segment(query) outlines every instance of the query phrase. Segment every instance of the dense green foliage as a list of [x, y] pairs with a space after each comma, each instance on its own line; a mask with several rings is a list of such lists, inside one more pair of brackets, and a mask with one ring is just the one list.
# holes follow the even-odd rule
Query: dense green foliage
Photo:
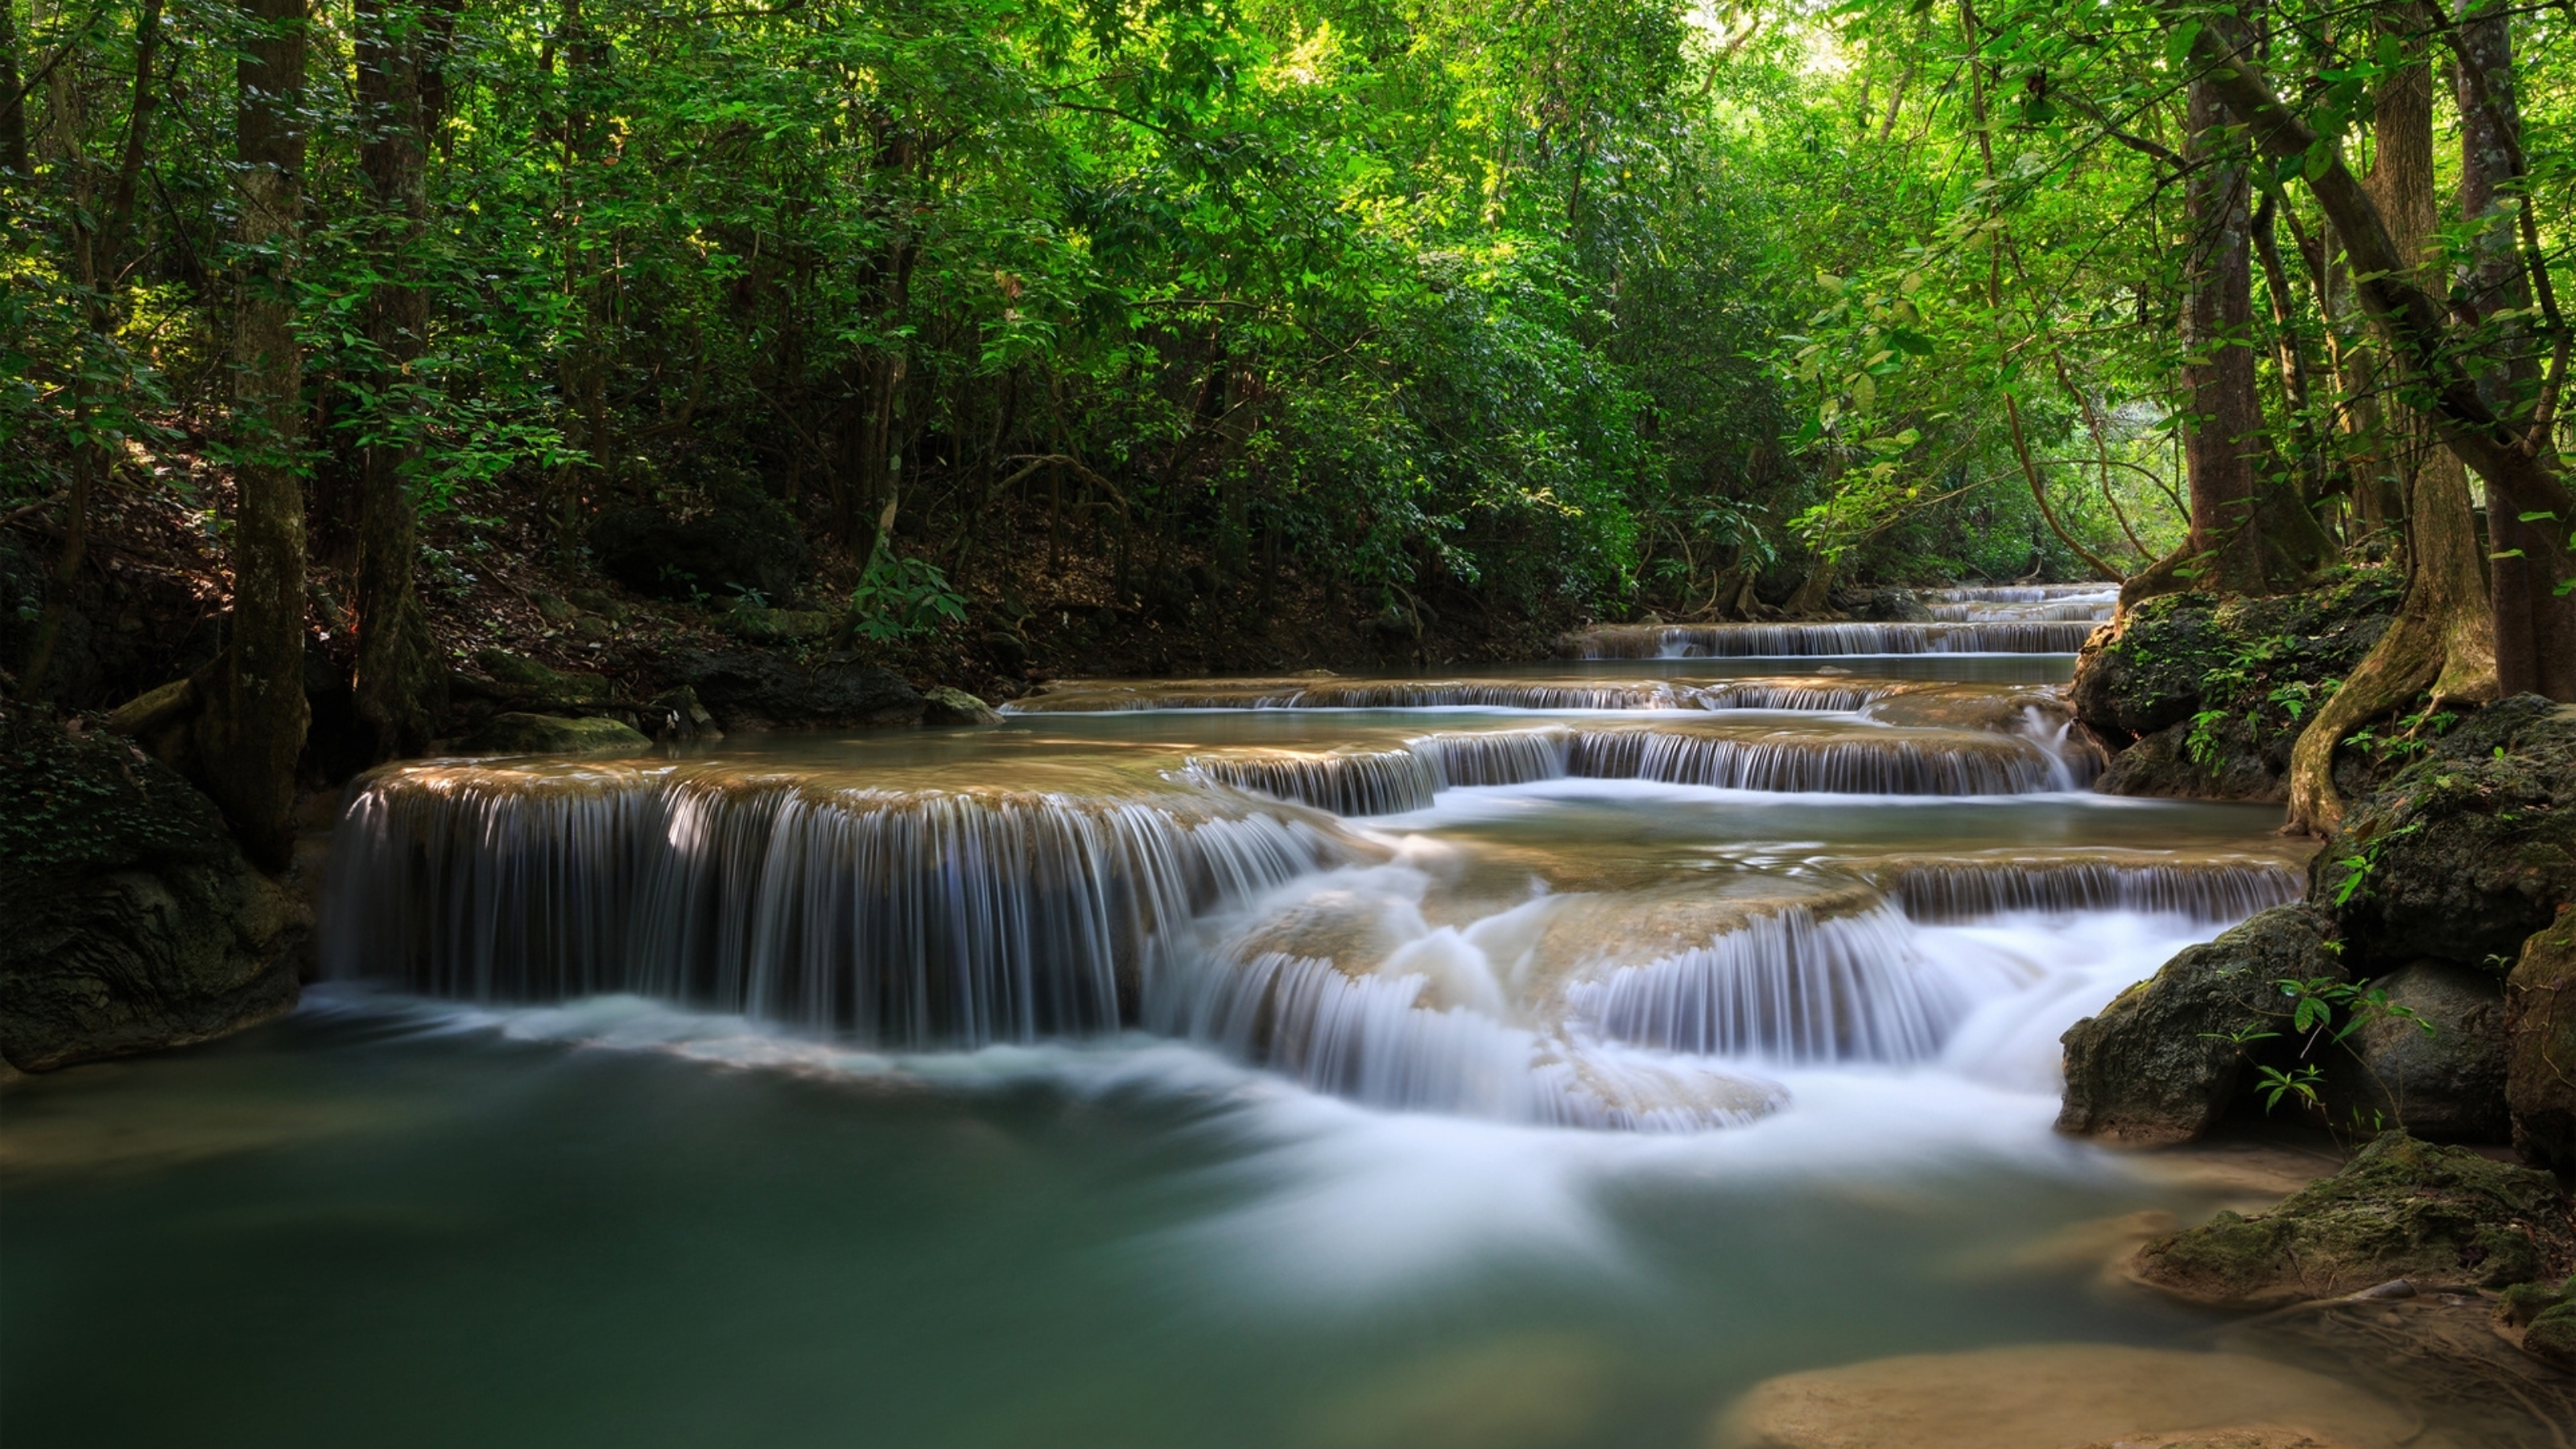
[[[306, 355], [308, 496], [326, 545], [366, 445], [417, 441], [407, 484], [428, 509], [541, 508], [565, 551], [621, 500], [697, 501], [750, 476], [859, 567], [877, 553], [879, 524], [969, 592], [992, 556], [1077, 537], [1134, 591], [1193, 566], [1230, 580], [1290, 573], [1367, 612], [1438, 583], [1518, 608], [1702, 609], [1723, 569], [1767, 570], [1772, 599], [1822, 559], [1851, 579], [2131, 573], [2180, 539], [2184, 259], [2182, 57], [2167, 8], [2026, 2], [1995, 11], [1860, 0], [1825, 11], [1353, 0], [788, 0], [394, 0], [328, 4], [311, 10], [304, 227], [286, 262]], [[244, 11], [207, 0], [10, 3], [27, 157], [5, 210], [8, 495], [50, 495], [83, 440], [108, 441], [136, 481], [168, 452], [224, 458], [235, 254], [231, 127]], [[2290, 377], [2368, 339], [2293, 247], [2285, 313], [2254, 309], [2271, 448], [2312, 471], [2361, 446], [2339, 384]], [[375, 201], [359, 153], [383, 124], [355, 79], [370, 35], [419, 48], [430, 115], [426, 225], [413, 232]], [[2389, 64], [2364, 11], [2272, 10], [2275, 64], [2312, 110], [2359, 129]], [[2535, 212], [2556, 245], [2571, 184], [2565, 15], [2541, 7], [2516, 14]], [[366, 318], [378, 292], [407, 278], [431, 295], [422, 355], [390, 365]], [[2258, 167], [2265, 235], [2326, 236], [2294, 173]], [[2477, 244], [2446, 199], [2454, 253]]]

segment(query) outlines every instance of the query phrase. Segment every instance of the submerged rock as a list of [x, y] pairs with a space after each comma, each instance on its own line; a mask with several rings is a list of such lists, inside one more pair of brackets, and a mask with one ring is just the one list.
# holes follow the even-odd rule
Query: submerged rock
[[529, 754], [552, 753], [589, 754], [629, 753], [651, 747], [650, 739], [619, 721], [596, 717], [568, 717], [519, 712], [496, 715], [459, 747], [468, 754]]
[[292, 950], [311, 922], [287, 892], [251, 867], [224, 828], [218, 809], [167, 767], [114, 738], [71, 735], [49, 721], [0, 708], [0, 1056], [20, 1070], [41, 1071], [88, 1060], [208, 1040], [277, 1017], [293, 1007], [299, 994]]
[[1002, 716], [978, 696], [950, 686], [937, 686], [923, 693], [924, 707], [922, 722], [927, 725], [980, 725], [1001, 723]]
[[2367, 1013], [2329, 1057], [2327, 1103], [2332, 1120], [2374, 1127], [2401, 1127], [2418, 1138], [2441, 1142], [2504, 1143], [2510, 1134], [2506, 1108], [2506, 1037], [2503, 993], [2491, 975], [2448, 963], [2426, 959], [2371, 981], [2394, 1011]]
[[1713, 1449], [2087, 1449], [2095, 1444], [2135, 1449], [2224, 1446], [2228, 1449], [2390, 1449], [2413, 1440], [2421, 1426], [2410, 1416], [2347, 1384], [2250, 1355], [2188, 1352], [2090, 1344], [2050, 1344], [1888, 1358], [1772, 1378], [1756, 1386], [1723, 1415], [1709, 1439]]
[[2561, 1169], [2576, 1168], [2576, 904], [2563, 907], [2551, 925], [2530, 936], [2507, 983], [2506, 1007], [2507, 1067], [2505, 1091], [2515, 1147], [2528, 1161]]
[[771, 653], [747, 650], [683, 651], [672, 658], [672, 666], [727, 729], [767, 726], [839, 726], [911, 724], [923, 718], [925, 700], [902, 677], [882, 668], [837, 658], [803, 669]]
[[2480, 710], [2432, 745], [2430, 753], [2354, 804], [2312, 866], [2312, 898], [2331, 907], [2359, 970], [2377, 969], [2425, 956], [2504, 975], [2527, 939], [2576, 896], [2576, 707], [2523, 695]]
[[2490, 1160], [2464, 1147], [2436, 1147], [2394, 1130], [2376, 1138], [2336, 1175], [2319, 1180], [2266, 1213], [2249, 1218], [2226, 1210], [2205, 1225], [2149, 1242], [2132, 1262], [2137, 1279], [2189, 1301], [2242, 1310], [2350, 1294], [2402, 1277], [2416, 1287], [2498, 1287], [2564, 1274], [2576, 1257], [2576, 1227], [2570, 1224], [2567, 1199], [2552, 1175]]
[[2237, 1101], [2251, 1066], [2293, 1049], [2282, 1035], [2290, 1011], [2275, 982], [2344, 976], [2341, 966], [2326, 949], [2323, 917], [2303, 904], [2266, 910], [2202, 946], [2179, 953], [2148, 981], [2131, 986], [2097, 1015], [2080, 1020], [2063, 1035], [2066, 1088], [2057, 1130], [2135, 1145], [2160, 1145], [2192, 1140], [2207, 1132]]

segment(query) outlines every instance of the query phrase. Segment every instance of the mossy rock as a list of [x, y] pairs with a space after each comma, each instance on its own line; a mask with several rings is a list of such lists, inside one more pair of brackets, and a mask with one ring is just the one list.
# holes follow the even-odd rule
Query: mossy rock
[[817, 610], [794, 610], [770, 608], [746, 602], [740, 602], [717, 617], [717, 624], [723, 631], [748, 641], [762, 643], [791, 643], [828, 639], [840, 630], [841, 620], [829, 612]]
[[2383, 993], [2388, 1006], [2405, 1012], [2365, 1012], [2336, 1050], [2327, 1052], [2325, 1104], [2330, 1121], [2364, 1124], [2366, 1131], [2393, 1125], [2427, 1141], [2500, 1144], [2511, 1140], [2507, 1103], [2507, 1037], [2503, 989], [2491, 974], [2446, 962], [2423, 960], [2370, 980], [2368, 988]]
[[649, 748], [652, 742], [633, 728], [619, 721], [595, 717], [566, 717], [512, 711], [495, 716], [460, 746], [463, 752], [477, 754], [527, 754], [558, 753], [591, 755], [633, 753]]
[[2549, 924], [2561, 905], [2576, 900], [2576, 708], [2526, 694], [2474, 713], [2378, 789], [2355, 802], [2312, 866], [2311, 899], [2330, 903], [2357, 969], [2378, 969], [2429, 956], [2505, 975], [2527, 938]]
[[982, 699], [963, 690], [948, 686], [937, 686], [923, 692], [925, 707], [921, 721], [926, 725], [984, 725], [1002, 723], [1002, 716]]
[[486, 648], [476, 652], [475, 661], [496, 684], [531, 703], [566, 706], [594, 703], [611, 698], [611, 687], [603, 675], [561, 672], [512, 652], [496, 648]]
[[40, 1071], [89, 1060], [207, 1040], [284, 1014], [298, 999], [294, 946], [311, 924], [303, 907], [245, 860], [213, 804], [167, 767], [115, 737], [72, 735], [48, 719], [0, 706], [0, 1056], [21, 1070]]
[[2506, 984], [2506, 1097], [2516, 1149], [2529, 1161], [2562, 1169], [2576, 1169], [2576, 903], [2562, 908], [2553, 923], [2529, 937]]
[[[2395, 615], [2404, 580], [2393, 568], [2346, 570], [2324, 586], [2283, 595], [2223, 601], [2207, 594], [2179, 594], [2143, 601], [2085, 644], [2069, 694], [2080, 721], [2120, 754], [2098, 787], [2109, 793], [2284, 800], [2292, 744], [2316, 704], [2368, 654]], [[2377, 775], [2373, 759], [2338, 760], [2338, 780], [2362, 789]], [[2204, 710], [2215, 716], [2194, 727]]]
[[2182, 951], [2149, 980], [2131, 986], [2095, 1016], [2080, 1020], [2063, 1035], [2065, 1091], [2058, 1130], [2133, 1145], [2164, 1145], [2198, 1139], [2246, 1098], [2253, 1067], [2293, 1051], [2285, 1028], [2287, 1005], [2275, 983], [2282, 979], [2344, 978], [2341, 964], [2324, 948], [2326, 925], [2320, 914], [2296, 904], [2265, 910], [2206, 944]]
[[2268, 1213], [2248, 1217], [2224, 1210], [2208, 1224], [2150, 1241], [2140, 1249], [2131, 1269], [2139, 1280], [2191, 1301], [2233, 1308], [2262, 1308], [2347, 1294], [2400, 1278], [2428, 1287], [2499, 1287], [2565, 1275], [2576, 1256], [2576, 1227], [2571, 1227], [2566, 1197], [2550, 1173], [2490, 1160], [2467, 1148], [2436, 1146], [2393, 1130], [2376, 1138], [2336, 1175], [2315, 1182]]

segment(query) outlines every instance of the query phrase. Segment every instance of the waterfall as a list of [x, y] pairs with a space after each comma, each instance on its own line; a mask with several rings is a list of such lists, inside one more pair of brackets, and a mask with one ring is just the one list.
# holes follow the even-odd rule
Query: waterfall
[[2013, 912], [2129, 911], [2180, 914], [2205, 922], [2230, 922], [2299, 898], [2306, 888], [2303, 874], [2285, 863], [2236, 861], [2140, 863], [1995, 861], [1981, 862], [1906, 863], [1887, 873], [1886, 884], [1911, 919], [1929, 922], [1949, 922]]
[[1900, 1063], [1930, 1059], [1976, 999], [1956, 973], [1928, 964], [1916, 948], [1910, 923], [1886, 906], [1845, 917], [1821, 919], [1801, 904], [1749, 919], [1742, 928], [1651, 963], [1626, 966], [1567, 988], [1573, 1013], [1606, 1038], [1670, 1051], [1751, 1057], [1801, 1064], [1855, 1060]]
[[1602, 626], [1565, 635], [1559, 651], [1583, 659], [1613, 659], [1987, 653], [2071, 653], [2081, 648], [2095, 624], [2069, 621], [2006, 621], [2002, 622], [1725, 624], [1684, 626]]
[[1107, 1031], [1127, 1020], [1151, 952], [1201, 912], [1346, 857], [1343, 845], [1308, 823], [1200, 797], [1113, 799], [987, 790], [890, 791], [826, 786], [782, 777], [650, 767], [542, 771], [430, 765], [380, 773], [358, 790], [339, 830], [325, 939], [325, 971], [475, 1001], [539, 1001], [621, 990], [908, 1049]]
[[1400, 710], [1474, 708], [1550, 711], [1597, 710], [1763, 710], [1817, 712], [1855, 712], [1885, 694], [1888, 688], [1804, 680], [1771, 680], [1706, 684], [1665, 680], [1585, 681], [1503, 681], [1413, 681], [1283, 685], [1276, 682], [1219, 682], [1177, 686], [1087, 683], [1065, 686], [1004, 705], [1004, 714], [1092, 713], [1231, 710]]
[[2114, 611], [2114, 602], [2108, 599], [2077, 598], [2018, 604], [1998, 604], [1981, 602], [1935, 603], [1928, 606], [1934, 620], [1946, 622], [1986, 621], [2080, 621], [2096, 623], [2108, 621]]
[[1329, 751], [1248, 750], [1192, 755], [1186, 760], [1182, 775], [1194, 781], [1219, 783], [1277, 798], [1301, 802], [1345, 816], [1398, 813], [1426, 807], [1443, 782], [1433, 762], [1408, 747], [1379, 750], [1348, 748]]
[[1568, 774], [1591, 778], [1638, 779], [1753, 791], [1925, 796], [2009, 795], [2063, 788], [2064, 766], [2052, 755], [2023, 739], [1959, 732], [1928, 740], [1906, 736], [1872, 739], [1792, 737], [1757, 739], [1631, 729], [1576, 732], [1569, 751]]

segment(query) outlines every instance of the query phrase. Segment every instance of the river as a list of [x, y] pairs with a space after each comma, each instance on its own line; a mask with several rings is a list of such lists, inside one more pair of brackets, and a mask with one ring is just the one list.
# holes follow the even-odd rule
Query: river
[[983, 729], [746, 737], [641, 760], [420, 762], [361, 779], [334, 842], [317, 983], [292, 1018], [220, 1044], [21, 1082], [7, 1099], [0, 1375], [11, 1441], [24, 1444], [1486, 1446], [1700, 1444], [1723, 1405], [1765, 1375], [1879, 1355], [2026, 1342], [2177, 1343], [2200, 1320], [2101, 1279], [2123, 1215], [2205, 1213], [2226, 1189], [2055, 1136], [2057, 1034], [2176, 951], [2300, 889], [2274, 807], [2098, 797], [2053, 690], [2106, 594], [1960, 590], [1927, 625], [1598, 630], [1547, 664], [1425, 678], [1066, 682]]

